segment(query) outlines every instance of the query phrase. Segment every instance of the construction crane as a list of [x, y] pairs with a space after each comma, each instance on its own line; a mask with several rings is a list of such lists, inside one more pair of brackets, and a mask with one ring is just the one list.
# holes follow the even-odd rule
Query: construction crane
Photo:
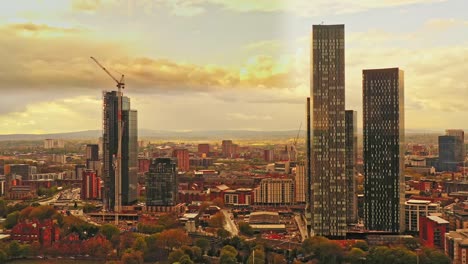
[[125, 88], [124, 80], [124, 76], [125, 75], [121, 74], [121, 78], [122, 79], [118, 80], [102, 65], [101, 65], [97, 59], [91, 56], [90, 58], [101, 68], [117, 83], [116, 86], [119, 90]]
[[[119, 213], [122, 207], [122, 195], [121, 191], [122, 181], [122, 138], [123, 132], [122, 109], [122, 91], [125, 87], [124, 80], [124, 76], [125, 75], [121, 74], [121, 79], [117, 80], [103, 65], [101, 65], [97, 59], [91, 56], [90, 58], [102, 69], [116, 82], [116, 86], [118, 89], [117, 93], [118, 101], [117, 113], [118, 117], [118, 129], [117, 127], [118, 135], [118, 145], [117, 154], [113, 158], [115, 176], [114, 195], [115, 202], [114, 203], [114, 212]], [[115, 218], [118, 224], [118, 214]], [[111, 194], [106, 194], [109, 196]]]
[[[297, 158], [297, 149], [296, 147], [297, 143], [300, 133], [302, 126], [302, 122], [301, 122], [296, 136], [291, 147], [294, 152], [295, 156], [295, 161]], [[291, 162], [291, 150], [288, 146], [288, 152], [289, 162]]]

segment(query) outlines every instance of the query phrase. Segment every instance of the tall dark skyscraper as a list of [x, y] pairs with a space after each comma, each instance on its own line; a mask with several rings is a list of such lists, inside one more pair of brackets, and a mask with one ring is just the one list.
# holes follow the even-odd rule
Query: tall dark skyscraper
[[345, 121], [346, 137], [345, 141], [346, 145], [345, 151], [346, 155], [346, 174], [347, 186], [346, 190], [347, 196], [347, 223], [350, 224], [357, 223], [357, 206], [356, 183], [356, 178], [357, 170], [356, 172], [357, 152], [357, 138], [357, 112], [352, 110], [345, 110]]
[[115, 187], [116, 181], [114, 167], [114, 162], [118, 149], [118, 98], [116, 90], [111, 92], [104, 92], [103, 101], [103, 176], [105, 184], [104, 195], [105, 202], [108, 208], [112, 210], [114, 209], [116, 199], [122, 198], [122, 205], [128, 205], [136, 201], [137, 195], [136, 190], [138, 165], [137, 164], [138, 153], [137, 130], [137, 112], [134, 110], [130, 110], [130, 99], [127, 97], [122, 97], [122, 118], [123, 122], [122, 145], [122, 168], [121, 179], [122, 185], [120, 197], [116, 197]]
[[177, 204], [177, 192], [178, 188], [177, 183], [177, 164], [173, 159], [169, 158], [157, 158], [151, 160], [149, 170], [146, 174], [146, 206], [173, 206]]
[[439, 136], [438, 144], [439, 146], [439, 162], [438, 171], [457, 171], [458, 166], [462, 166], [465, 158], [464, 134], [464, 130], [447, 130], [445, 136]]
[[86, 160], [96, 161], [99, 160], [99, 148], [98, 144], [87, 144], [86, 147]]
[[312, 228], [315, 234], [333, 238], [343, 238], [346, 234], [346, 217], [347, 201], [346, 192], [347, 184], [345, 172], [345, 54], [344, 25], [314, 25], [312, 35], [312, 70], [311, 87], [312, 109], [312, 146], [311, 150], [312, 202], [311, 208], [312, 218]]
[[396, 232], [403, 232], [405, 224], [404, 219], [404, 197], [405, 185], [403, 172], [404, 168], [404, 73], [397, 68], [363, 70], [363, 96], [364, 172], [365, 179], [364, 186], [364, 219], [366, 228], [373, 230]]

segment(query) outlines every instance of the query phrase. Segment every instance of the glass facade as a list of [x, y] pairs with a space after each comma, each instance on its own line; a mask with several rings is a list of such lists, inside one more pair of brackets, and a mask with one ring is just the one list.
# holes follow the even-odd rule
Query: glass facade
[[178, 188], [177, 183], [177, 167], [176, 163], [173, 159], [167, 158], [157, 158], [152, 160], [149, 168], [149, 172], [146, 173], [146, 206], [173, 206], [177, 204], [177, 192]]
[[347, 224], [353, 224], [357, 223], [357, 206], [356, 183], [356, 177], [357, 173], [356, 168], [357, 154], [357, 145], [358, 141], [357, 134], [357, 111], [347, 110], [345, 111], [346, 139], [346, 147], [345, 151], [346, 155], [346, 176], [347, 186], [346, 190], [347, 202]]
[[346, 234], [346, 221], [347, 199], [346, 192], [347, 184], [345, 171], [345, 54], [344, 25], [314, 25], [312, 35], [312, 64], [311, 93], [312, 112], [311, 169], [312, 187], [311, 194], [312, 202], [311, 206], [312, 220], [312, 228], [315, 234], [332, 238], [343, 238]]
[[[118, 98], [116, 90], [109, 92], [104, 92], [103, 97], [103, 166], [104, 194], [103, 196], [105, 204], [108, 209], [113, 209], [117, 198], [115, 194], [115, 173], [114, 169], [115, 164], [114, 160], [118, 150]], [[122, 205], [127, 205], [136, 201], [137, 195], [136, 191], [137, 171], [138, 146], [137, 141], [137, 112], [134, 110], [130, 110], [130, 99], [124, 96], [122, 99], [122, 117], [123, 123], [122, 146], [122, 189], [121, 193], [122, 201]]]
[[366, 228], [370, 230], [397, 232], [403, 232], [405, 228], [404, 213], [404, 197], [405, 185], [403, 172], [404, 168], [404, 79], [403, 72], [397, 68], [363, 70], [363, 117], [364, 149], [363, 153], [364, 161], [364, 220]]

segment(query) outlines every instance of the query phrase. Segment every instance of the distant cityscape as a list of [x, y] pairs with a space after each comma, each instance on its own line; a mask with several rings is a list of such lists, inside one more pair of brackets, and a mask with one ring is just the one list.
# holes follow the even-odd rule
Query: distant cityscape
[[310, 95], [304, 98], [303, 124], [295, 131], [271, 133], [269, 137], [255, 131], [253, 138], [233, 138], [153, 139], [139, 135], [138, 113], [123, 89], [125, 78], [116, 78], [94, 58], [97, 63], [117, 84], [118, 91], [104, 91], [102, 101], [102, 131], [99, 138], [53, 138], [29, 140], [11, 138], [0, 142], [0, 205], [2, 232], [0, 236], [0, 263], [26, 258], [41, 261], [64, 258], [94, 263], [382, 263], [468, 263], [468, 190], [466, 141], [463, 129], [447, 128], [445, 134], [405, 134], [405, 79], [413, 78], [394, 64], [384, 68], [362, 70], [362, 134], [358, 130], [358, 112], [345, 106], [345, 25], [320, 25], [311, 27]]

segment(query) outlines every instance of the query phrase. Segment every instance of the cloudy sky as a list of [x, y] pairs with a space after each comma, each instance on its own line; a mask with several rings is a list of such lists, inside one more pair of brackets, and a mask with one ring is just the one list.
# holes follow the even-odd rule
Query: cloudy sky
[[297, 129], [305, 117], [305, 99], [309, 94], [310, 37], [312, 24], [346, 24], [346, 108], [362, 111], [361, 71], [366, 68], [401, 67], [405, 72], [406, 129], [441, 130], [448, 128], [468, 128], [468, 2], [464, 0], [257, 0], [18, 0], [3, 3], [0, 12], [0, 133], [46, 133], [98, 129], [102, 127], [102, 91], [114, 89], [114, 83], [88, 56], [95, 56], [116, 75], [125, 74], [127, 86], [125, 94], [131, 98], [132, 108], [139, 110], [139, 128], [166, 130], [197, 130], [230, 129], [280, 130]]

